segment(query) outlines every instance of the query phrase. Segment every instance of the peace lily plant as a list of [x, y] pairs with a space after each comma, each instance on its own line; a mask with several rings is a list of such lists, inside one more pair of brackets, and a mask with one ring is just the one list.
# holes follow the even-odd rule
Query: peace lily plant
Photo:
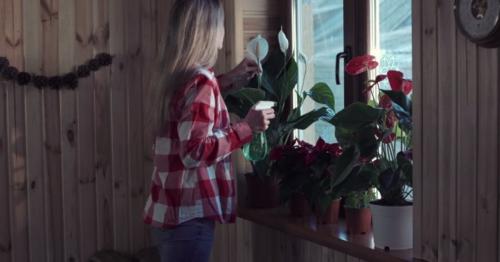
[[[247, 87], [234, 91], [226, 96], [226, 101], [229, 111], [241, 117], [245, 116], [249, 109], [259, 101], [272, 101], [276, 103], [275, 109], [276, 117], [271, 123], [269, 129], [265, 131], [268, 149], [263, 158], [252, 162], [255, 174], [259, 176], [273, 176], [268, 151], [291, 142], [293, 131], [297, 129], [303, 130], [322, 118], [329, 119], [333, 115], [335, 103], [334, 95], [327, 83], [317, 83], [310, 90], [300, 92], [295, 89], [298, 81], [298, 68], [292, 52], [289, 49], [289, 42], [284, 32], [280, 30], [277, 36], [280, 50], [269, 50], [269, 45], [266, 39], [259, 35], [248, 43], [245, 53], [246, 57], [255, 61], [262, 69], [260, 74], [250, 82]], [[307, 112], [300, 109], [307, 97], [324, 106]], [[292, 106], [294, 89], [297, 103]]]

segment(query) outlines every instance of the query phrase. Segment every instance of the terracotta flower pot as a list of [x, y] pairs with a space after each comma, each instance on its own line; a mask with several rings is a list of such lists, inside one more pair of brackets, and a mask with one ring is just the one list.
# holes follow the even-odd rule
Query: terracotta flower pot
[[339, 198], [340, 199], [333, 200], [331, 204], [328, 208], [324, 214], [320, 215], [318, 213], [318, 224], [337, 224], [339, 219], [339, 215], [340, 205], [341, 199]]
[[311, 215], [311, 208], [309, 203], [303, 194], [298, 193], [294, 194], [293, 194], [289, 204], [290, 212], [291, 216], [296, 217], [307, 217]]
[[247, 188], [247, 203], [250, 208], [273, 208], [278, 207], [280, 203], [279, 198], [279, 184], [278, 180], [274, 177], [260, 177], [253, 174], [246, 174]]
[[370, 208], [363, 208], [359, 209], [351, 208], [345, 208], [346, 221], [347, 231], [350, 234], [364, 234], [370, 231], [371, 229], [372, 216]]

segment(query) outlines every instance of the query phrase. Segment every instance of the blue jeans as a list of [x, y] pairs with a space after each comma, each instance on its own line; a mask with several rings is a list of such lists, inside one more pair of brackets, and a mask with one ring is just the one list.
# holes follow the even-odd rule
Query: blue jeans
[[213, 221], [203, 218], [199, 218], [185, 222], [171, 229], [165, 229], [153, 228], [152, 231], [153, 244], [157, 247], [161, 258], [161, 262], [208, 262], [210, 258], [210, 255], [214, 238], [214, 230], [215, 226]]

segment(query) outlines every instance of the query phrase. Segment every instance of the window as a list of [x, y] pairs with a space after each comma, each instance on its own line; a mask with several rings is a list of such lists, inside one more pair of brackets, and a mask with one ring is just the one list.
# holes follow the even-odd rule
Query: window
[[[306, 91], [318, 82], [325, 82], [331, 87], [336, 99], [335, 104], [336, 111], [341, 110], [344, 106], [344, 89], [343, 85], [336, 85], [334, 72], [336, 54], [344, 50], [343, 4], [343, 0], [297, 0], [297, 42], [299, 69], [299, 88], [303, 87]], [[328, 142], [334, 142], [334, 127], [327, 123], [320, 121], [310, 127], [299, 135], [303, 139], [311, 143], [317, 140], [318, 137], [322, 137]], [[318, 106], [315, 102], [309, 99], [304, 105], [304, 109], [311, 109]], [[341, 78], [343, 78], [343, 71], [341, 70]]]
[[372, 38], [374, 42], [372, 46], [373, 51], [371, 53], [375, 55], [380, 63], [376, 73], [384, 73], [391, 69], [398, 70], [404, 73], [406, 78], [412, 79], [412, 34], [411, 11], [411, 0], [374, 0], [373, 17], [374, 25], [372, 29], [374, 37]]
[[[353, 82], [344, 81], [344, 61], [340, 62], [339, 67], [340, 85], [335, 82], [335, 59], [337, 54], [344, 51], [346, 46], [351, 46], [355, 56], [368, 53], [375, 55], [380, 63], [377, 73], [384, 73], [389, 69], [396, 69], [405, 73], [405, 78], [411, 78], [412, 54], [411, 23], [411, 0], [371, 0], [369, 8], [368, 31], [360, 27], [359, 32], [367, 32], [365, 39], [369, 42], [367, 47], [363, 52], [354, 45], [360, 44], [356, 34], [358, 29], [352, 25], [346, 25], [347, 21], [364, 21], [355, 24], [362, 25], [366, 18], [348, 17], [360, 14], [359, 10], [352, 10], [360, 7], [353, 3], [345, 4], [343, 0], [296, 0], [296, 42], [299, 67], [299, 81], [298, 88], [306, 91], [318, 82], [324, 82], [328, 84], [335, 95], [337, 112], [344, 107], [348, 93], [357, 89], [353, 86], [348, 85]], [[319, 121], [304, 131], [299, 133], [300, 138], [313, 144], [320, 136], [327, 142], [335, 142], [334, 127], [327, 123]], [[309, 99], [303, 106], [306, 111], [319, 106], [319, 105]], [[357, 38], [358, 42], [351, 41]]]

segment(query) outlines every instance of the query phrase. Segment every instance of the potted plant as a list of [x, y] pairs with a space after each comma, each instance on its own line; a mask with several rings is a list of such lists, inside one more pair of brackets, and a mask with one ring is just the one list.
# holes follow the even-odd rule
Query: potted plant
[[[370, 94], [372, 100], [367, 103], [355, 103], [347, 107], [332, 118], [330, 122], [336, 126], [336, 137], [347, 146], [354, 146], [359, 147], [362, 153], [361, 163], [364, 170], [376, 176], [375, 183], [382, 196], [381, 200], [373, 201], [370, 206], [373, 216], [373, 228], [376, 248], [407, 249], [412, 248], [412, 160], [411, 156], [412, 116], [411, 100], [412, 82], [403, 78], [403, 73], [391, 70], [385, 75], [378, 75], [375, 80], [370, 80], [364, 91]], [[367, 55], [353, 58], [346, 66], [347, 74], [356, 75], [377, 67], [377, 63], [372, 56]], [[379, 82], [389, 80], [390, 90], [380, 89]]]
[[364, 234], [370, 232], [372, 223], [372, 214], [370, 208], [370, 202], [376, 199], [376, 193], [371, 189], [361, 191], [354, 191], [349, 193], [344, 197], [345, 201], [344, 206], [347, 231], [350, 234]]
[[[275, 147], [271, 153], [271, 158], [273, 161], [272, 170], [280, 179], [280, 189], [283, 201], [289, 203], [291, 215], [300, 217], [309, 216], [313, 213], [317, 215], [319, 223], [326, 224], [335, 224], [338, 220], [338, 213], [340, 200], [340, 196], [336, 189], [338, 184], [345, 180], [347, 176], [337, 176], [333, 175], [335, 165], [340, 164], [339, 160], [342, 154], [342, 150], [338, 144], [329, 144], [320, 138], [314, 146], [303, 141], [296, 141], [291, 145]], [[335, 184], [335, 188], [331, 186]]]
[[360, 153], [354, 148], [343, 151], [338, 143], [330, 144], [326, 143], [320, 138], [309, 157], [312, 169], [312, 177], [311, 181], [303, 186], [303, 191], [306, 198], [312, 207], [314, 213], [318, 224], [334, 224], [338, 223], [339, 212], [342, 193], [345, 181], [347, 181], [352, 173], [356, 163], [356, 156]]
[[[254, 173], [246, 174], [248, 190], [248, 204], [252, 207], [266, 208], [275, 207], [279, 204], [278, 191], [278, 179], [271, 171], [272, 162], [268, 154], [270, 149], [290, 143], [294, 129], [305, 129], [315, 122], [324, 117], [329, 118], [333, 114], [334, 100], [333, 93], [327, 85], [323, 83], [316, 84], [308, 91], [300, 92], [296, 91], [297, 102], [293, 108], [292, 103], [292, 96], [298, 80], [298, 68], [293, 56], [288, 53], [288, 46], [284, 44], [286, 38], [281, 30], [278, 36], [281, 50], [274, 50], [267, 56], [267, 41], [259, 36], [249, 42], [247, 49], [247, 56], [255, 59], [258, 64], [262, 66], [262, 73], [252, 80], [247, 87], [228, 93], [225, 99], [229, 111], [243, 118], [250, 108], [259, 101], [265, 100], [276, 102], [275, 111], [276, 117], [271, 123], [269, 129], [262, 134], [257, 134], [262, 144], [256, 152], [257, 157], [250, 157]], [[307, 97], [326, 106], [302, 113], [301, 107]]]
[[291, 216], [298, 217], [305, 217], [312, 214], [311, 206], [306, 198], [304, 194], [304, 185], [311, 183], [312, 177], [312, 172], [308, 157], [313, 147], [313, 146], [303, 141], [294, 140], [296, 141], [287, 145], [275, 147], [270, 154], [270, 159], [272, 162], [272, 172], [280, 181], [280, 194], [282, 203], [289, 203], [290, 212]]
[[344, 199], [344, 207], [347, 230], [348, 234], [365, 234], [371, 230], [372, 222], [372, 214], [370, 208], [370, 202], [376, 199], [376, 193], [373, 187], [376, 183], [377, 175], [371, 167], [372, 164], [365, 164], [367, 158], [358, 158], [355, 165], [347, 179], [342, 185], [341, 193]]

